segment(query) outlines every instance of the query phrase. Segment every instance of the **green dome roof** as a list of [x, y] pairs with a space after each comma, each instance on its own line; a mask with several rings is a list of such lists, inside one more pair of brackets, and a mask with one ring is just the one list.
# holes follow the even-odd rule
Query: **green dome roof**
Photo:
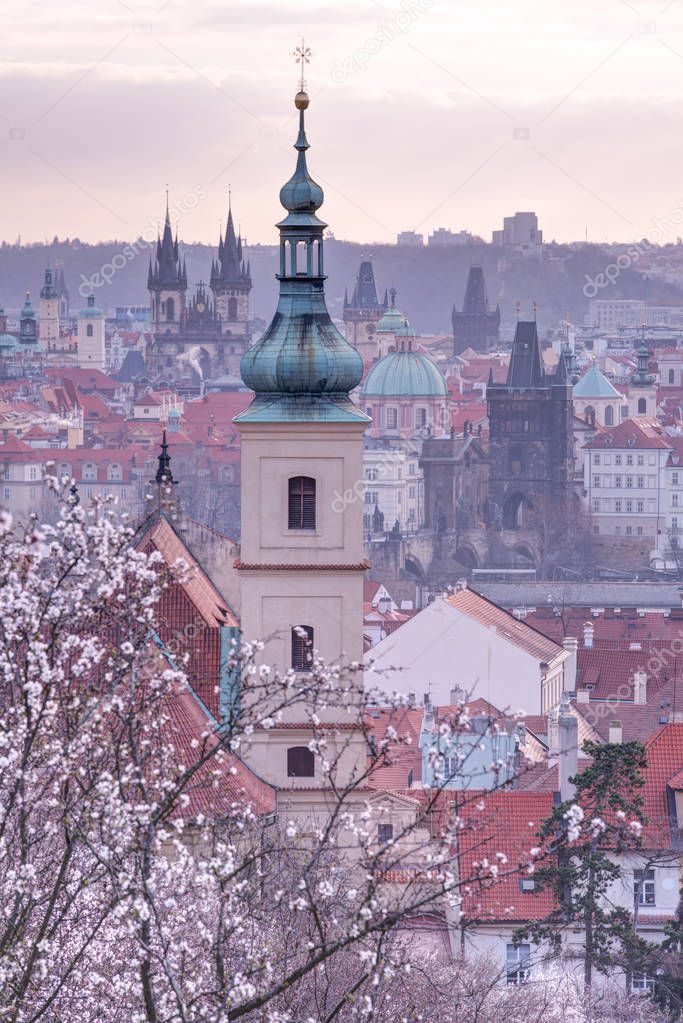
[[30, 293], [26, 291], [26, 296], [24, 305], [21, 311], [21, 319], [31, 318], [35, 319], [36, 315], [31, 303]]
[[94, 295], [89, 295], [87, 299], [87, 306], [79, 311], [79, 318], [100, 318], [104, 316], [102, 310], [95, 305], [95, 300]]
[[390, 353], [378, 361], [371, 369], [362, 388], [363, 397], [446, 397], [448, 393], [445, 378], [435, 363], [426, 355], [409, 349]]
[[17, 348], [17, 338], [10, 334], [6, 333], [2, 333], [0, 336], [0, 349], [3, 349], [3, 354], [7, 354]]
[[378, 322], [376, 328], [377, 332], [397, 333], [407, 320], [399, 310], [392, 306], [385, 312]]

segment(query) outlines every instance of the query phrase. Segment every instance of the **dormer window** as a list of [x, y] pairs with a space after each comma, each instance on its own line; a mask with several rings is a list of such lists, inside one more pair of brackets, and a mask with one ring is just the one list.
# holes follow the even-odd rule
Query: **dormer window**
[[288, 479], [288, 526], [289, 530], [308, 529], [312, 530], [316, 528], [316, 481], [312, 477], [299, 476]]

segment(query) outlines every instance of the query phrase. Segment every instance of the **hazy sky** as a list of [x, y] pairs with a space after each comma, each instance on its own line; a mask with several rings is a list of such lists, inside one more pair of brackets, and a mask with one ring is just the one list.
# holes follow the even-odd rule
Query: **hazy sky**
[[314, 54], [306, 75], [312, 102], [308, 117], [309, 166], [327, 194], [323, 214], [337, 237], [368, 242], [393, 241], [399, 229], [466, 228], [485, 237], [515, 210], [536, 209], [547, 239], [605, 239], [633, 239], [683, 204], [683, 0], [389, 0], [193, 0], [58, 0], [6, 0], [0, 11], [0, 238], [34, 240], [70, 235], [87, 240], [136, 237], [162, 210], [165, 183], [178, 203], [190, 193], [207, 194], [181, 217], [180, 238], [215, 242], [231, 182], [234, 208], [249, 241], [272, 242], [281, 212], [277, 195], [293, 166], [295, 67], [291, 53], [303, 33]]

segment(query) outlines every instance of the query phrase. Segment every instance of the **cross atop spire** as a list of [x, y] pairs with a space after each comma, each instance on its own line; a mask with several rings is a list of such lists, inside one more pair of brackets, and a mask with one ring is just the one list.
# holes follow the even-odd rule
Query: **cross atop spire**
[[295, 60], [300, 66], [300, 77], [299, 86], [300, 92], [304, 92], [306, 88], [305, 78], [304, 73], [306, 64], [310, 63], [310, 59], [312, 55], [310, 47], [306, 47], [304, 39], [302, 37], [301, 45], [296, 48], [293, 53]]

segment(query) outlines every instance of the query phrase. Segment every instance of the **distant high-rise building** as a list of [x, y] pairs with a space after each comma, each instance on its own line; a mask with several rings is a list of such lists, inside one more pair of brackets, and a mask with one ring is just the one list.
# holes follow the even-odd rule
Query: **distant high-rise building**
[[428, 246], [465, 246], [472, 242], [472, 235], [468, 232], [463, 230], [458, 232], [454, 232], [445, 228], [436, 228], [428, 237]]
[[454, 306], [452, 312], [452, 323], [454, 343], [453, 354], [458, 355], [469, 347], [476, 351], [485, 352], [493, 350], [499, 345], [500, 312], [498, 304], [492, 312], [489, 307], [482, 265], [473, 264], [469, 271], [462, 311], [458, 311]]
[[388, 308], [388, 302], [386, 292], [381, 303], [378, 297], [373, 268], [371, 259], [361, 261], [352, 297], [350, 301], [346, 292], [344, 298], [343, 317], [346, 339], [358, 349], [364, 360], [375, 356], [375, 341], [374, 336], [377, 324]]
[[540, 258], [542, 254], [542, 232], [538, 228], [538, 222], [537, 215], [533, 212], [517, 212], [511, 217], [505, 217], [502, 231], [493, 231], [492, 240], [493, 245], [516, 250], [526, 256]]
[[412, 231], [404, 231], [397, 234], [397, 245], [411, 247], [422, 247], [424, 244], [424, 238], [422, 234]]

